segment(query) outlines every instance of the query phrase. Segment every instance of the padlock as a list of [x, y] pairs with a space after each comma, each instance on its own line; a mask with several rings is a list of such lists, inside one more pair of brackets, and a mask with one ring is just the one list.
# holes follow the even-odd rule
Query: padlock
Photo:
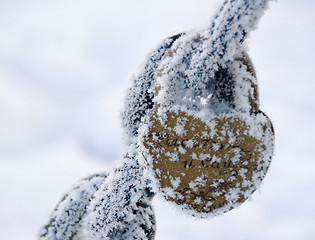
[[[151, 171], [151, 177], [155, 179], [156, 187], [164, 198], [190, 215], [203, 218], [222, 214], [237, 207], [250, 197], [259, 186], [264, 178], [271, 162], [274, 146], [274, 131], [271, 121], [259, 108], [257, 80], [253, 65], [243, 46], [244, 35], [238, 39], [231, 38], [229, 43], [217, 42], [227, 36], [229, 31], [222, 38], [215, 36], [215, 31], [206, 34], [200, 33], [194, 33], [177, 40], [163, 58], [155, 74], [153, 107], [144, 118], [143, 123], [139, 130], [138, 142], [140, 149], [140, 156]], [[220, 46], [213, 50], [208, 48], [216, 45]], [[242, 17], [234, 19], [242, 21]], [[235, 51], [231, 55], [228, 51]]]

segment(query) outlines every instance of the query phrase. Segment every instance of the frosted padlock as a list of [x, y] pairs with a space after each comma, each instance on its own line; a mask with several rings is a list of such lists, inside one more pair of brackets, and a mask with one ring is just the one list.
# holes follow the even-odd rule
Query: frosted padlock
[[[139, 143], [143, 159], [152, 171], [153, 177], [160, 192], [165, 198], [190, 215], [203, 218], [222, 214], [238, 206], [251, 196], [263, 179], [269, 167], [273, 153], [274, 139], [274, 132], [272, 124], [268, 117], [259, 109], [258, 90], [254, 69], [248, 56], [243, 51], [242, 56], [227, 64], [225, 68], [216, 70], [210, 86], [206, 87], [207, 94], [202, 93], [197, 87], [194, 91], [185, 82], [185, 78], [177, 77], [178, 71], [164, 66], [176, 66], [175, 62], [186, 62], [177, 55], [180, 43], [167, 53], [156, 73], [154, 107], [149, 112], [140, 130]], [[200, 41], [200, 37], [190, 40], [196, 44]], [[195, 48], [192, 43], [191, 50]], [[171, 78], [172, 82], [166, 82]]]

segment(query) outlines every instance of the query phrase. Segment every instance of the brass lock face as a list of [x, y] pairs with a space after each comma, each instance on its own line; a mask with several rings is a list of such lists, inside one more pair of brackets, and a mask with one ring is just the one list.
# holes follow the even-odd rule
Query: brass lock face
[[[247, 121], [238, 117], [216, 117], [206, 122], [182, 112], [168, 112], [166, 120], [161, 120], [158, 116], [156, 110], [153, 110], [148, 120], [149, 129], [143, 137], [143, 152], [148, 163], [153, 170], [155, 178], [162, 193], [167, 200], [175, 203], [190, 211], [218, 215], [230, 210], [244, 202], [255, 190], [264, 177], [270, 163], [271, 155], [265, 154], [269, 152], [268, 145], [273, 136], [269, 119], [265, 118], [264, 124], [257, 123], [254, 128]], [[257, 137], [252, 133], [256, 130], [260, 131], [261, 136]]]

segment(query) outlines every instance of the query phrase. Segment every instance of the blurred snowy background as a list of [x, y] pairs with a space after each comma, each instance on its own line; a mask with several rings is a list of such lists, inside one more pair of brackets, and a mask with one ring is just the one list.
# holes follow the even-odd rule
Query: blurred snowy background
[[[221, 0], [66, 0], [62, 1], [16, 0], [0, 0], [0, 240], [34, 240], [39, 228], [47, 221], [49, 214], [65, 192], [78, 179], [114, 166], [124, 152], [119, 116], [124, 92], [129, 84], [128, 78], [137, 68], [147, 53], [164, 38], [172, 34], [207, 25]], [[315, 239], [315, 126], [314, 122], [315, 114], [315, 46], [315, 0], [279, 0], [277, 4], [273, 2], [260, 23], [258, 30], [252, 33], [249, 43], [249, 53], [256, 67], [260, 88], [261, 108], [272, 118], [276, 131], [276, 150], [272, 165], [261, 189], [254, 194], [252, 199], [238, 209], [213, 219], [196, 221], [177, 213], [157, 197], [154, 201], [157, 219], [157, 240], [230, 240], [308, 240]]]

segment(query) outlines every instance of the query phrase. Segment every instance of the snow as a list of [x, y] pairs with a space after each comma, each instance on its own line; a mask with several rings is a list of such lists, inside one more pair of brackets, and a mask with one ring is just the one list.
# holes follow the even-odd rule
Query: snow
[[[49, 215], [62, 196], [78, 179], [110, 168], [123, 152], [119, 119], [120, 102], [128, 83], [128, 75], [136, 70], [145, 55], [159, 42], [167, 36], [207, 23], [217, 1], [139, 1], [135, 2], [125, 1], [112, 2], [96, 1], [71, 1], [64, 3], [30, 1], [26, 2], [16, 1], [1, 2], [0, 41], [0, 80], [1, 84], [0, 105], [0, 180], [1, 197], [0, 202], [0, 229], [1, 239], [35, 239], [40, 227], [45, 223]], [[275, 156], [260, 192], [256, 192], [250, 201], [221, 217], [197, 221], [178, 214], [166, 203], [157, 198], [153, 201], [157, 222], [157, 239], [272, 239], [314, 239], [314, 172], [314, 98], [313, 45], [315, 34], [313, 29], [314, 15], [312, 11], [315, 7], [313, 1], [304, 0], [300, 1], [286, 0], [273, 3], [260, 22], [258, 31], [253, 32], [249, 41], [249, 52], [256, 67], [260, 89], [261, 106], [272, 119], [276, 129], [277, 141]]]

